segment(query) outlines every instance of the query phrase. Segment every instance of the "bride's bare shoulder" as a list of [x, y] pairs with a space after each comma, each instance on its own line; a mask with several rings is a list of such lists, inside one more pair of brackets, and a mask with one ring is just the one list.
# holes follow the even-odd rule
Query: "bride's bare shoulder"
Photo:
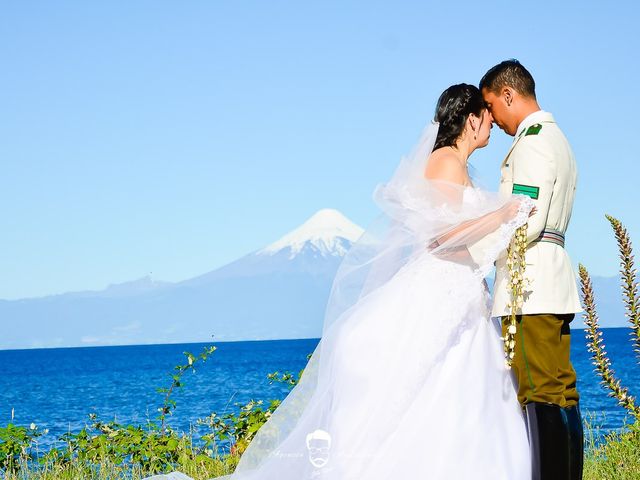
[[424, 177], [431, 180], [444, 180], [462, 184], [466, 183], [467, 174], [465, 169], [459, 159], [451, 149], [447, 147], [443, 147], [433, 151], [428, 160], [426, 166], [424, 173]]

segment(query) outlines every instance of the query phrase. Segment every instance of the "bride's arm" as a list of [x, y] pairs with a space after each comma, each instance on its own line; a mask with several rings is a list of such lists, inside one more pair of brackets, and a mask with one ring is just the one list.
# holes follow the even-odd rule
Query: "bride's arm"
[[480, 217], [463, 222], [436, 238], [435, 241], [440, 245], [455, 239], [464, 237], [466, 244], [473, 243], [498, 229], [501, 225], [514, 219], [518, 214], [523, 200], [514, 197], [507, 202], [504, 206], [497, 210], [484, 215]]

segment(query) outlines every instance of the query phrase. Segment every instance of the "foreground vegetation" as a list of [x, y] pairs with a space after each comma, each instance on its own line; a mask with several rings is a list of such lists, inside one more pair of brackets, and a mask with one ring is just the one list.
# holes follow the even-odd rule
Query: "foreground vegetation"
[[[582, 263], [579, 267], [580, 284], [582, 288], [587, 341], [587, 345], [591, 354], [596, 373], [600, 376], [602, 385], [609, 390], [609, 395], [617, 400], [618, 404], [627, 410], [635, 422], [621, 432], [608, 435], [603, 443], [597, 445], [592, 434], [587, 436], [590, 440], [587, 444], [587, 453], [585, 467], [585, 479], [640, 480], [640, 407], [636, 403], [636, 397], [631, 394], [628, 387], [622, 385], [611, 366], [611, 362], [607, 354], [602, 332], [600, 328], [595, 299], [589, 274], [586, 267]], [[612, 227], [618, 246], [620, 261], [620, 273], [622, 293], [627, 317], [631, 327], [630, 338], [640, 365], [640, 304], [632, 244], [626, 229], [618, 219], [608, 215], [606, 217]]]
[[[38, 480], [65, 480], [88, 479], [102, 480], [123, 479], [139, 480], [152, 473], [140, 464], [130, 462], [117, 447], [106, 448], [93, 460], [88, 460], [86, 455], [78, 455], [66, 461], [54, 460], [42, 463], [29, 461], [27, 451], [19, 456], [11, 469], [4, 469], [4, 474], [0, 478], [11, 480], [33, 479]], [[587, 429], [587, 438], [591, 438], [586, 451], [584, 480], [640, 480], [640, 423], [636, 423], [628, 427], [624, 433], [610, 433], [599, 445], [595, 440], [595, 430]], [[198, 480], [208, 479], [231, 473], [239, 460], [239, 454], [206, 454], [202, 457], [195, 456], [191, 437], [183, 436], [176, 439], [177, 443], [171, 442], [175, 452], [175, 463], [168, 464], [155, 472], [177, 469]], [[97, 435], [103, 439], [94, 443], [112, 443], [119, 444], [118, 440], [106, 438], [103, 433]], [[149, 457], [162, 457], [163, 447], [154, 453], [149, 450]]]
[[606, 436], [602, 442], [596, 442], [593, 430], [587, 429], [586, 434], [587, 439], [584, 475], [584, 480], [640, 480], [640, 422], [636, 421], [635, 423], [627, 427], [621, 432], [614, 432]]
[[[175, 367], [169, 388], [158, 389], [164, 400], [156, 418], [144, 427], [107, 422], [93, 415], [89, 416], [90, 423], [77, 433], [68, 433], [59, 438], [59, 445], [42, 452], [39, 448], [39, 440], [46, 433], [33, 424], [29, 427], [10, 425], [0, 428], [0, 478], [8, 480], [91, 479], [140, 479], [151, 474], [178, 470], [198, 480], [211, 478], [232, 473], [244, 451], [256, 432], [269, 418], [281, 402], [273, 401], [268, 405], [253, 401], [243, 405], [236, 404], [237, 412], [219, 416], [215, 413], [197, 421], [195, 429], [187, 434], [176, 432], [166, 425], [166, 419], [177, 406], [171, 395], [177, 389], [183, 387], [183, 376], [200, 362], [205, 362], [217, 347], [207, 347], [197, 356], [185, 351], [186, 363]], [[598, 321], [595, 301], [587, 269], [580, 264], [580, 276], [584, 300], [587, 341], [597, 373], [613, 398], [631, 414], [635, 422], [602, 438], [598, 438], [598, 428], [587, 421], [586, 431], [585, 480], [640, 480], [640, 410], [635, 399], [616, 377], [607, 354]], [[626, 231], [619, 221], [608, 216], [615, 233], [620, 251], [622, 287], [628, 318], [631, 324], [631, 338], [640, 362], [640, 310], [631, 243]], [[268, 381], [295, 386], [301, 375], [276, 372], [268, 375]]]
[[[219, 416], [215, 413], [200, 419], [188, 434], [178, 432], [167, 426], [166, 420], [177, 406], [171, 394], [184, 386], [183, 377], [186, 372], [193, 371], [199, 362], [205, 362], [217, 348], [212, 346], [206, 348], [197, 356], [185, 351], [186, 363], [174, 367], [170, 387], [157, 389], [164, 399], [156, 418], [145, 425], [124, 425], [113, 421], [105, 422], [94, 414], [89, 415], [89, 423], [77, 433], [67, 433], [58, 439], [57, 445], [43, 452], [38, 444], [48, 430], [41, 431], [37, 425], [17, 426], [11, 423], [0, 429], [0, 478], [8, 480], [28, 479], [137, 479], [154, 474], [178, 470], [196, 479], [211, 478], [232, 473], [242, 454], [257, 431], [267, 420], [280, 403], [277, 399], [265, 406], [264, 402], [252, 400], [245, 404], [236, 404], [236, 412]], [[269, 382], [279, 382], [294, 387], [301, 375], [275, 372], [268, 375]]]

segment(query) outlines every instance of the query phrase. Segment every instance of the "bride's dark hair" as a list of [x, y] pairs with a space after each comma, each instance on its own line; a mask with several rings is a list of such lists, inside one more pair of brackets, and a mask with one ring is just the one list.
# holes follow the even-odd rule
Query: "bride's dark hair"
[[437, 103], [435, 116], [434, 120], [440, 124], [434, 148], [434, 150], [442, 147], [451, 146], [455, 146], [456, 142], [463, 132], [467, 118], [472, 113], [479, 116], [486, 107], [481, 93], [479, 89], [473, 85], [463, 84], [452, 85], [442, 93]]

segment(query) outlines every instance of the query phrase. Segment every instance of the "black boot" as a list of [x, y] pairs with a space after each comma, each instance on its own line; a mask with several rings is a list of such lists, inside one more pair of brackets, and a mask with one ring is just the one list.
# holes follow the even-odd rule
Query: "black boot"
[[570, 443], [570, 480], [582, 480], [583, 476], [583, 450], [584, 446], [583, 431], [583, 426], [579, 406], [575, 404], [575, 406], [564, 408], [566, 414]]
[[527, 420], [529, 439], [532, 457], [532, 480], [569, 480], [570, 463], [569, 458], [569, 435], [565, 410], [559, 406], [553, 404], [539, 403], [533, 403], [525, 404], [525, 413]]

